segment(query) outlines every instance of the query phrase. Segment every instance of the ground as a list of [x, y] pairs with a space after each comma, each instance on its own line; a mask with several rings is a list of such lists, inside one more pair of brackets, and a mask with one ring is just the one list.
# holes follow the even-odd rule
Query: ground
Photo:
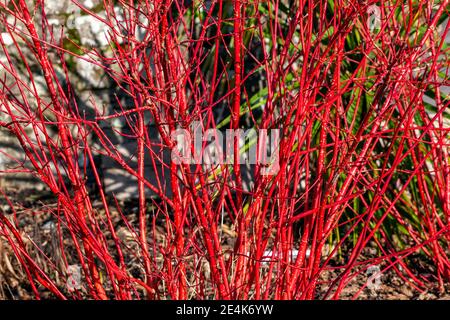
[[[32, 243], [40, 244], [40, 247], [49, 259], [44, 259], [43, 255], [35, 254], [34, 258], [43, 269], [54, 276], [56, 283], [64, 287], [65, 278], [62, 274], [52, 273], [53, 265], [60, 270], [65, 270], [59, 248], [58, 236], [56, 232], [56, 220], [51, 213], [56, 207], [55, 199], [50, 193], [42, 192], [38, 193], [34, 190], [17, 190], [9, 189], [9, 195], [16, 212], [15, 216], [10, 204], [2, 197], [0, 201], [0, 212], [19, 225], [22, 231], [22, 238], [31, 252], [36, 252]], [[441, 290], [431, 281], [429, 287], [423, 292], [417, 291], [405, 281], [392, 269], [380, 276], [378, 285], [363, 289], [357, 299], [380, 300], [389, 300], [393, 299], [406, 300], [450, 300], [450, 283]], [[0, 299], [32, 299], [33, 295], [24, 270], [19, 264], [0, 229]], [[141, 271], [136, 258], [132, 256], [134, 242], [133, 237], [122, 222], [120, 216], [116, 213], [113, 218], [117, 234], [125, 242], [129, 248], [125, 253], [129, 272], [137, 276]], [[344, 290], [341, 299], [351, 299], [369, 281], [366, 273], [362, 272], [351, 281]], [[411, 257], [415, 266], [414, 271], [423, 278], [432, 278], [433, 267], [419, 255]], [[328, 283], [337, 277], [337, 272], [331, 269], [323, 272], [321, 282], [318, 287], [317, 298], [321, 297], [328, 291]], [[137, 223], [137, 208], [132, 200], [123, 207], [129, 211], [125, 213], [131, 225]], [[233, 234], [231, 226], [225, 225], [224, 230], [224, 247], [230, 247], [233, 242]], [[156, 227], [157, 241], [164, 241], [164, 229], [161, 225]], [[54, 298], [51, 294], [40, 287], [42, 298]], [[363, 254], [369, 257], [374, 254], [369, 248]], [[71, 241], [65, 238], [64, 244], [70, 248]], [[70, 265], [70, 249], [65, 252]], [[337, 261], [330, 261], [331, 265], [338, 263]]]

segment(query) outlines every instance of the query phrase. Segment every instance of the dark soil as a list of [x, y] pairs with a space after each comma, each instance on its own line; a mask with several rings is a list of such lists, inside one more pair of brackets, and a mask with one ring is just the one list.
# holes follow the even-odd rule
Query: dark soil
[[[58, 269], [64, 270], [61, 260], [58, 240], [55, 231], [56, 220], [51, 211], [56, 208], [56, 200], [52, 194], [40, 191], [38, 197], [35, 190], [9, 190], [9, 197], [16, 212], [4, 198], [0, 198], [0, 213], [6, 216], [23, 230], [23, 239], [29, 247], [31, 253], [34, 249], [31, 240], [38, 244], [50, 260], [47, 260], [38, 254], [34, 257], [47, 273], [53, 269], [49, 264], [54, 263]], [[410, 258], [415, 267], [414, 272], [424, 278], [430, 278], [429, 287], [422, 292], [415, 289], [403, 279], [392, 269], [382, 274], [378, 286], [363, 289], [356, 299], [381, 300], [450, 300], [450, 283], [440, 290], [436, 284], [433, 274], [433, 268], [423, 256], [418, 254]], [[19, 264], [10, 246], [3, 235], [0, 228], [0, 299], [33, 299], [32, 291], [23, 268]], [[352, 299], [368, 281], [368, 274], [362, 272], [348, 283], [340, 297], [342, 299]], [[317, 297], [321, 298], [325, 295], [329, 288], [328, 284], [338, 276], [338, 272], [331, 269], [322, 272], [322, 283], [318, 285]], [[118, 235], [126, 242], [127, 230], [118, 213], [114, 218]], [[228, 248], [232, 247], [234, 240], [233, 229], [225, 224], [224, 231], [224, 246]], [[123, 207], [128, 209], [127, 216], [131, 224], [137, 223], [136, 208], [132, 200]], [[128, 257], [130, 272], [138, 277], [140, 272], [137, 263], [132, 261], [136, 257]], [[54, 274], [56, 283], [64, 287], [63, 275]], [[47, 292], [42, 291], [42, 298], [55, 298]], [[70, 241], [65, 239], [65, 245], [70, 248]], [[369, 257], [373, 254], [369, 249], [365, 254]], [[332, 261], [330, 265], [337, 265], [339, 261]], [[67, 254], [70, 264], [70, 250]], [[165, 232], [161, 226], [160, 233]], [[132, 240], [128, 244], [132, 246]], [[35, 211], [34, 207], [40, 209]]]

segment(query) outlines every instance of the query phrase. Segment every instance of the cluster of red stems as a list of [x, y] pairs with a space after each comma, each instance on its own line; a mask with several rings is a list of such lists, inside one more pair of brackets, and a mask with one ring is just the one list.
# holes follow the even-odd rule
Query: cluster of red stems
[[[60, 248], [65, 265], [81, 265], [83, 290], [71, 292], [54, 281], [53, 274], [67, 272], [47, 261], [52, 268], [42, 268], [33, 256], [43, 254], [39, 242], [27, 247], [21, 226], [0, 211], [0, 235], [11, 245], [37, 299], [46, 291], [61, 299], [85, 297], [97, 299], [208, 299], [290, 299], [339, 298], [346, 286], [375, 264], [384, 272], [392, 270], [413, 288], [423, 292], [431, 282], [443, 287], [449, 279], [450, 186], [448, 136], [445, 114], [449, 102], [440, 93], [448, 66], [448, 50], [444, 48], [449, 22], [438, 25], [448, 13], [448, 1], [364, 1], [354, 0], [314, 1], [310, 0], [286, 1], [240, 0], [180, 1], [176, 0], [102, 1], [102, 14], [90, 10], [74, 0], [83, 15], [90, 15], [106, 26], [110, 49], [102, 51], [73, 43], [81, 52], [68, 49], [49, 23], [42, 1], [0, 1], [0, 21], [15, 43], [7, 47], [0, 37], [3, 59], [0, 64], [7, 77], [0, 80], [1, 127], [16, 138], [25, 156], [1, 174], [27, 173], [40, 180], [55, 196], [58, 206], [49, 208], [57, 224]], [[191, 165], [163, 161], [161, 154], [176, 147], [170, 133], [179, 128], [188, 128], [193, 121], [200, 121], [205, 129], [217, 127], [217, 109], [224, 107], [230, 116], [226, 128], [239, 129], [245, 116], [256, 129], [280, 129], [279, 170], [276, 175], [260, 175], [260, 165], [255, 165], [250, 190], [244, 189], [241, 164]], [[128, 96], [132, 104], [110, 114], [93, 101], [96, 117], [87, 118], [78, 105], [67, 59], [83, 60], [101, 68]], [[99, 155], [109, 159], [135, 179], [138, 192], [138, 223], [131, 225], [123, 204], [107, 192], [94, 158]], [[134, 166], [111, 140], [100, 123], [120, 118], [133, 129], [125, 138], [135, 142]], [[264, 86], [264, 104], [256, 118], [246, 84], [259, 74]], [[435, 274], [425, 277], [416, 271], [407, 258], [418, 253], [429, 260]], [[118, 235], [112, 217], [117, 212], [138, 245], [130, 249]], [[384, 226], [388, 219], [406, 234], [406, 245], [400, 249]], [[373, 31], [367, 22], [370, 5], [380, 8], [380, 25]], [[40, 97], [35, 80], [37, 70], [30, 65], [38, 64], [48, 96]], [[235, 236], [233, 245], [224, 246], [223, 231], [225, 221]], [[86, 173], [88, 164], [97, 186], [95, 195], [86, 186]], [[424, 93], [432, 92], [435, 113], [425, 109]], [[147, 114], [158, 131], [159, 141], [151, 140]], [[412, 225], [404, 215], [405, 206], [420, 222]], [[137, 274], [129, 271], [130, 255], [142, 270]], [[158, 173], [155, 180], [144, 176], [149, 165]], [[351, 48], [347, 38], [357, 32], [360, 40]], [[375, 257], [363, 254], [369, 246], [378, 248]], [[262, 54], [254, 57], [250, 44], [257, 43]], [[23, 58], [20, 66], [10, 57], [13, 53]], [[335, 276], [323, 281], [323, 273], [331, 270]], [[6, 190], [0, 191], [14, 208]], [[411, 196], [410, 184], [420, 192]], [[101, 207], [94, 207], [94, 198], [101, 200]], [[163, 165], [170, 174], [160, 173]], [[234, 141], [235, 155], [240, 145]], [[355, 298], [366, 288], [362, 285]]]

